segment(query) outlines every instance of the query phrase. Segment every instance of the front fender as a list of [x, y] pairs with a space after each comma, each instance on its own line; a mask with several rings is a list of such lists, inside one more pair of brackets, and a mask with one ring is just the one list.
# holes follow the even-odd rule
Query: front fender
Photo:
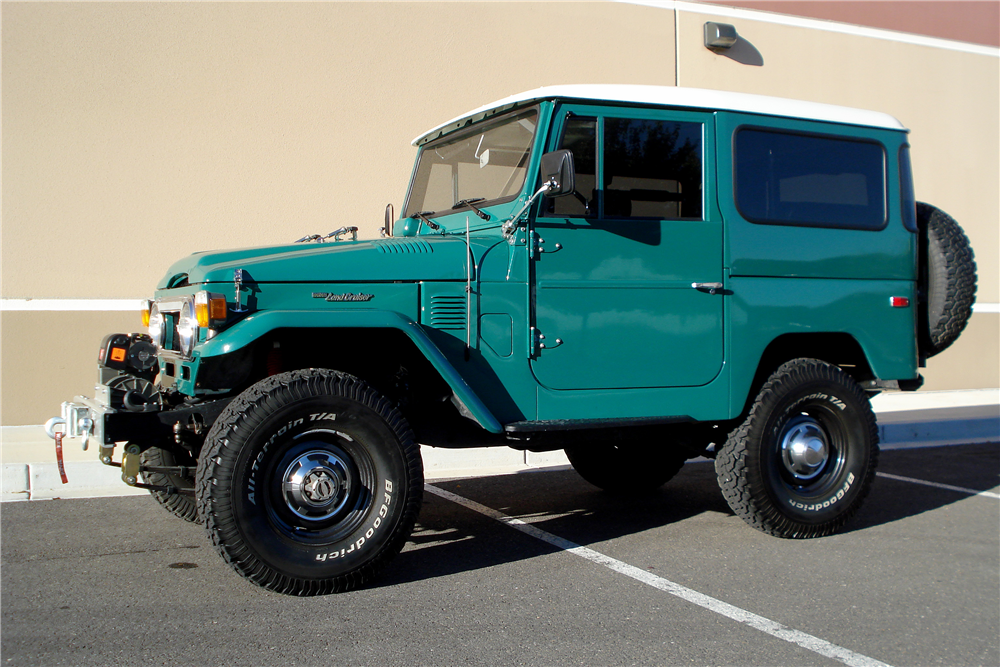
[[418, 323], [403, 314], [392, 311], [367, 310], [313, 311], [286, 311], [270, 310], [252, 314], [214, 338], [203, 343], [197, 357], [204, 359], [236, 352], [271, 332], [279, 329], [340, 328], [395, 329], [405, 334], [438, 372], [459, 399], [483, 428], [491, 433], [502, 433], [502, 426]]

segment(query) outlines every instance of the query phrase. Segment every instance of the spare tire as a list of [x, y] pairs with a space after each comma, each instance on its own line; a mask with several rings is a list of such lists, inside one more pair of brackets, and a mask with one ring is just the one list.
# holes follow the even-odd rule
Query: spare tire
[[918, 287], [919, 291], [918, 316], [918, 349], [923, 358], [932, 357], [950, 346], [959, 336], [966, 326], [971, 315], [976, 291], [976, 268], [972, 247], [965, 233], [953, 218], [939, 209], [926, 203], [916, 202], [919, 243]]

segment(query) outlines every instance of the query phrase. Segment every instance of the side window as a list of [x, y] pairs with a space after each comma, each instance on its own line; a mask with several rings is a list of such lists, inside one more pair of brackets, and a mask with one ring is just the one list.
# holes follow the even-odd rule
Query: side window
[[[596, 182], [597, 166], [596, 146], [597, 122], [596, 118], [572, 117], [566, 121], [560, 148], [569, 148], [573, 153], [574, 159], [576, 190], [580, 196], [567, 196], [548, 200], [549, 204], [547, 210], [549, 214], [561, 216], [580, 217], [587, 215], [594, 217], [598, 214]], [[581, 201], [581, 197], [587, 202]]]
[[644, 218], [702, 219], [702, 126], [698, 123], [661, 121], [645, 119], [605, 118], [604, 123], [604, 218]]
[[886, 224], [885, 190], [886, 183], [884, 150], [879, 143], [824, 136], [787, 133], [760, 129], [740, 129], [735, 137], [735, 187], [737, 207], [744, 218], [757, 223], [881, 230]]

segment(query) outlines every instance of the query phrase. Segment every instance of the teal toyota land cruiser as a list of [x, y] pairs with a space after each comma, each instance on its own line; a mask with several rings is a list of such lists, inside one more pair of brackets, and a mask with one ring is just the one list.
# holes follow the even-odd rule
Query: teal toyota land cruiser
[[356, 226], [275, 246], [197, 253], [170, 266], [144, 311], [146, 332], [106, 336], [99, 351], [97, 397], [78, 397], [47, 425], [51, 437], [81, 436], [95, 445], [103, 463], [121, 467], [123, 483], [148, 489], [170, 512], [204, 525], [221, 554], [239, 573], [265, 588], [299, 596], [343, 591], [368, 581], [404, 546], [421, 506], [423, 475], [419, 446], [500, 445], [535, 451], [563, 449], [582, 478], [612, 492], [636, 492], [658, 488], [694, 456], [714, 457], [719, 485], [732, 510], [756, 529], [786, 538], [826, 536], [856, 514], [872, 482], [878, 456], [878, 430], [868, 397], [882, 390], [917, 390], [923, 361], [953, 343], [967, 322], [975, 296], [975, 267], [969, 241], [948, 214], [914, 200], [906, 128], [882, 113], [750, 95], [666, 87], [595, 85], [542, 88], [481, 107], [418, 136], [416, 162], [400, 217], [388, 207], [381, 239], [358, 240]]

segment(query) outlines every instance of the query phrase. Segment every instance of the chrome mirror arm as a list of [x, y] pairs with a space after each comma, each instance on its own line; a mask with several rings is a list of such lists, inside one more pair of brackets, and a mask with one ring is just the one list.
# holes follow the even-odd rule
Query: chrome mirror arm
[[501, 229], [504, 237], [510, 240], [519, 225], [518, 222], [523, 214], [526, 212], [541, 195], [558, 186], [553, 178], [543, 184], [525, 203], [520, 210], [502, 223]]

